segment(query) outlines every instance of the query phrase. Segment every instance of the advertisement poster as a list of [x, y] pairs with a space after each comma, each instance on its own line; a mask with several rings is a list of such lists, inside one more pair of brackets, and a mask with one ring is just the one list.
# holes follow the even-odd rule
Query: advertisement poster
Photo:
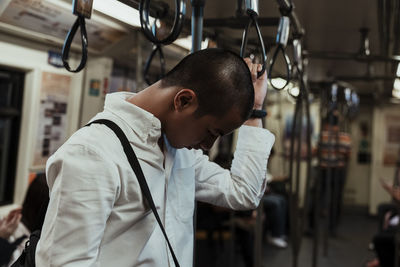
[[67, 106], [71, 81], [71, 76], [43, 72], [42, 77], [42, 82], [39, 113], [38, 124], [38, 128], [34, 153], [33, 166], [44, 166], [49, 156], [55, 152], [65, 141], [67, 132]]
[[400, 115], [386, 115], [385, 120], [386, 129], [385, 136], [385, 145], [383, 159], [383, 164], [386, 166], [394, 166], [400, 155]]
[[[27, 30], [51, 36], [57, 38], [62, 41], [66, 38], [68, 32], [74, 23], [77, 17], [72, 14], [72, 9], [65, 9], [46, 0], [0, 0], [0, 22], [15, 26]], [[89, 48], [99, 52], [102, 51], [112, 44], [118, 41], [128, 33], [120, 29], [116, 29], [97, 21], [90, 20], [86, 20], [86, 27], [89, 43]], [[72, 42], [80, 46], [81, 41], [79, 30]]]

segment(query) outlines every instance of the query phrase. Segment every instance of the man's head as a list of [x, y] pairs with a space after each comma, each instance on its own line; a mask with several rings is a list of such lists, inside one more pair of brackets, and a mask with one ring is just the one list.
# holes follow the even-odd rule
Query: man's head
[[[172, 87], [176, 88], [173, 106], [174, 113], [170, 118], [169, 123], [164, 130], [169, 140], [174, 147], [199, 147], [208, 149], [219, 135], [228, 133], [238, 127], [249, 118], [254, 102], [254, 90], [249, 69], [243, 59], [231, 52], [220, 49], [206, 49], [194, 53], [187, 56], [161, 80], [161, 88]], [[204, 128], [210, 132], [209, 137], [203, 137], [209, 141], [200, 140], [204, 134], [200, 134], [195, 138], [196, 133], [203, 132]]]

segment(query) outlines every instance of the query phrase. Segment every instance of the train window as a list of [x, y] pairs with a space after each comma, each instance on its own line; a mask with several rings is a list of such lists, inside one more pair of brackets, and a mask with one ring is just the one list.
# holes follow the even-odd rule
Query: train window
[[24, 73], [12, 71], [0, 68], [0, 205], [11, 203], [13, 199], [18, 149], [21, 118], [24, 77]]

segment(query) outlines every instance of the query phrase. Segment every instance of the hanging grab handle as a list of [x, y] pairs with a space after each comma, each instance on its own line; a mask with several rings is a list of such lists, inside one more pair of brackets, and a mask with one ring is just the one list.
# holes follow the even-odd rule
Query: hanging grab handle
[[[291, 77], [291, 63], [286, 53], [285, 48], [287, 44], [289, 33], [290, 21], [289, 17], [283, 15], [280, 19], [276, 41], [277, 46], [274, 53], [272, 58], [271, 59], [269, 69], [269, 77], [270, 83], [273, 88], [277, 90], [282, 90], [289, 84]], [[284, 58], [285, 63], [286, 67], [286, 82], [284, 86], [280, 87], [280, 88], [275, 86], [272, 82], [271, 77], [272, 71], [276, 61], [279, 51], [281, 51]]]
[[248, 9], [249, 21], [243, 33], [242, 42], [240, 51], [240, 55], [242, 58], [245, 54], [247, 44], [248, 36], [248, 31], [253, 23], [255, 27], [257, 32], [259, 42], [261, 47], [262, 57], [262, 70], [257, 73], [257, 77], [259, 77], [263, 75], [265, 71], [266, 67], [265, 68], [267, 58], [265, 50], [265, 48], [263, 40], [258, 23], [257, 22], [257, 13], [253, 11]]
[[163, 39], [158, 39], [153, 32], [151, 24], [149, 18], [150, 0], [141, 0], [139, 6], [140, 19], [142, 31], [148, 40], [157, 45], [163, 44], [166, 45], [170, 44], [176, 40], [181, 32], [183, 26], [186, 9], [184, 0], [175, 0], [175, 14], [173, 26], [168, 36]]
[[[77, 19], [68, 33], [62, 49], [62, 59], [64, 67], [69, 71], [72, 72], [76, 73], [82, 70], [85, 66], [87, 59], [87, 52], [88, 42], [86, 29], [85, 24], [85, 19], [82, 15], [78, 15]], [[80, 63], [78, 67], [74, 70], [73, 71], [69, 65], [69, 54], [72, 41], [75, 35], [77, 30], [80, 27], [82, 47], [82, 55]]]
[[160, 74], [157, 80], [158, 80], [164, 77], [165, 73], [165, 61], [161, 45], [155, 45], [154, 44], [153, 49], [147, 60], [143, 71], [143, 75], [144, 79], [148, 85], [150, 85], [155, 82], [151, 82], [148, 74], [151, 64], [157, 52], [158, 52], [159, 56], [160, 64]]

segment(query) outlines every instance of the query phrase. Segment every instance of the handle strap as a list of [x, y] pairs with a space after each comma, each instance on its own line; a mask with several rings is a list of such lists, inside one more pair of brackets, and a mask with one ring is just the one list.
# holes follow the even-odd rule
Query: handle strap
[[[87, 50], [88, 42], [86, 29], [85, 24], [85, 19], [83, 16], [79, 15], [76, 20], [72, 27], [68, 33], [63, 46], [62, 51], [62, 58], [63, 64], [66, 69], [71, 72], [77, 73], [78, 72], [84, 68], [87, 60], [87, 55], [88, 51]], [[77, 30], [80, 26], [81, 38], [82, 55], [81, 60], [79, 65], [75, 70], [71, 69], [71, 68], [69, 64], [69, 55], [70, 49], [72, 42]]]
[[125, 153], [130, 164], [137, 177], [141, 190], [152, 210], [160, 227], [167, 242], [169, 249], [171, 253], [176, 267], [180, 267], [180, 266], [170, 243], [157, 211], [154, 203], [144, 175], [137, 158], [127, 138], [119, 126], [113, 122], [109, 120], [104, 119], [100, 119], [92, 122], [85, 126], [88, 126], [94, 123], [103, 124], [110, 128], [117, 136], [119, 138], [122, 145]]

